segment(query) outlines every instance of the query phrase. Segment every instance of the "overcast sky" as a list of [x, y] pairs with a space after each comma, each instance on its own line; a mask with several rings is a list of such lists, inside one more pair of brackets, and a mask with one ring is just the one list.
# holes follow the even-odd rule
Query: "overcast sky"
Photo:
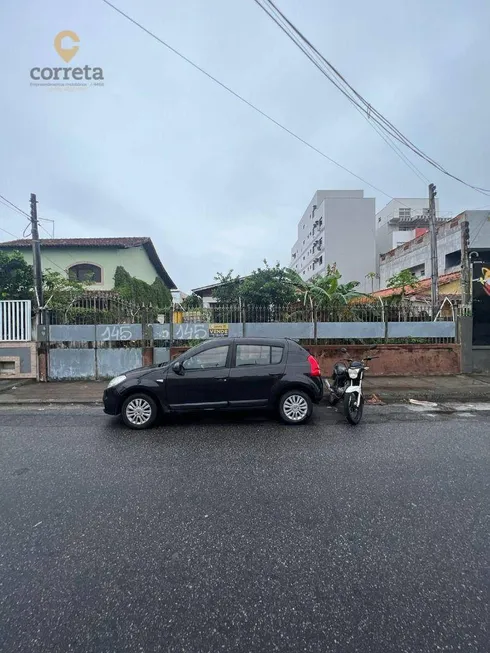
[[[263, 261], [288, 263], [298, 221], [316, 189], [364, 189], [366, 196], [375, 196], [377, 211], [390, 200], [302, 145], [167, 50], [99, 0], [5, 0], [0, 3], [0, 59], [3, 64], [0, 97], [0, 193], [27, 211], [30, 192], [38, 193], [39, 216], [56, 220], [56, 237], [150, 236], [173, 280], [184, 290], [211, 283], [217, 271], [245, 274]], [[396, 0], [277, 0], [278, 6], [370, 102], [425, 151], [455, 173], [482, 187], [490, 187], [490, 93], [488, 85], [490, 12], [489, 0]], [[113, 0], [115, 4], [242, 95], [351, 170], [394, 197], [425, 197], [427, 189], [349, 104], [252, 0]], [[71, 65], [101, 66], [105, 72], [105, 87], [73, 92], [30, 86], [30, 68], [65, 65], [53, 48], [54, 35], [66, 29], [77, 32], [81, 47]], [[421, 170], [437, 184], [441, 211], [454, 211], [490, 205], [490, 199], [440, 175], [420, 162]], [[0, 205], [0, 226], [20, 237], [26, 223], [22, 217]], [[0, 241], [10, 237], [2, 231]]]

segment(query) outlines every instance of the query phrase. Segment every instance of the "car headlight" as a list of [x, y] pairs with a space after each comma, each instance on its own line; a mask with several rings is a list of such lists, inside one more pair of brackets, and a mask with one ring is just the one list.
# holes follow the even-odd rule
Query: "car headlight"
[[121, 383], [126, 380], [126, 376], [125, 375], [122, 375], [115, 377], [109, 382], [108, 387], [109, 388], [113, 387]]
[[351, 379], [355, 379], [358, 378], [360, 371], [360, 369], [353, 369], [349, 368], [348, 370], [348, 374]]

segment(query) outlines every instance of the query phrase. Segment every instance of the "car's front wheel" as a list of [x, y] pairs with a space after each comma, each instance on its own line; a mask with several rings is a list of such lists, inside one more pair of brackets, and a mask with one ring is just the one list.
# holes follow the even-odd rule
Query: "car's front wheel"
[[157, 406], [154, 400], [149, 396], [142, 393], [130, 395], [124, 402], [122, 407], [121, 414], [122, 419], [125, 425], [133, 429], [143, 429], [150, 428], [154, 423], [158, 414]]
[[282, 420], [287, 424], [300, 424], [306, 422], [311, 416], [313, 407], [311, 398], [307, 394], [300, 390], [291, 390], [282, 395], [279, 402], [279, 413]]

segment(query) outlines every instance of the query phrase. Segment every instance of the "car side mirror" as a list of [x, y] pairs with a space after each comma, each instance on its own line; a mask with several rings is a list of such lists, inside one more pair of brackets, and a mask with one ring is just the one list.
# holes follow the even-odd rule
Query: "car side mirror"
[[182, 362], [178, 361], [176, 361], [172, 366], [173, 371], [177, 374], [182, 375], [184, 374], [184, 368]]

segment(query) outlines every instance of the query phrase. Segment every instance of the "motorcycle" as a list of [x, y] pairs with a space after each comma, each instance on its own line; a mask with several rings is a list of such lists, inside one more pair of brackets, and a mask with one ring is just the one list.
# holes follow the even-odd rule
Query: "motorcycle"
[[[332, 406], [336, 405], [339, 401], [343, 401], [343, 412], [348, 422], [353, 425], [357, 425], [361, 420], [363, 413], [364, 399], [362, 391], [362, 382], [365, 372], [370, 368], [365, 364], [369, 361], [380, 356], [366, 356], [359, 361], [356, 361], [349, 357], [346, 349], [342, 347], [341, 351], [345, 356], [343, 360], [336, 363], [333, 368], [332, 379], [332, 385], [325, 378], [325, 383], [329, 392], [329, 401]], [[370, 350], [377, 349], [375, 344]]]

